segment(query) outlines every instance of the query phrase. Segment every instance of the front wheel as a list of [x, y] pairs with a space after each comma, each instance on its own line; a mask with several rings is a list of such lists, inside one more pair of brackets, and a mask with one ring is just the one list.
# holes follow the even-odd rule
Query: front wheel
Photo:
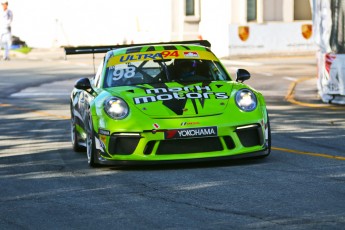
[[267, 123], [267, 130], [264, 132], [268, 132], [265, 135], [267, 139], [266, 138], [267, 148], [266, 152], [267, 152], [266, 156], [270, 155], [271, 151], [271, 131], [269, 118], [268, 116]]
[[94, 134], [92, 117], [90, 113], [89, 112], [88, 121], [88, 125], [86, 143], [86, 151], [87, 153], [88, 163], [90, 167], [97, 167], [98, 165], [96, 162], [97, 152], [96, 154], [95, 139]]
[[264, 133], [265, 141], [266, 149], [264, 155], [262, 155], [254, 158], [259, 159], [261, 159], [266, 157], [270, 155], [271, 151], [271, 132], [270, 123], [268, 115], [267, 116], [267, 123], [265, 129], [265, 135]]

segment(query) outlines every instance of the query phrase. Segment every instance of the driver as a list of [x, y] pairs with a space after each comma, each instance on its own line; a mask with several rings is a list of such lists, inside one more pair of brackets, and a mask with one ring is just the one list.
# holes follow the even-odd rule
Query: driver
[[176, 59], [174, 63], [174, 65], [175, 73], [177, 74], [176, 78], [180, 80], [183, 80], [190, 77], [194, 76], [196, 73], [196, 61], [194, 60]]

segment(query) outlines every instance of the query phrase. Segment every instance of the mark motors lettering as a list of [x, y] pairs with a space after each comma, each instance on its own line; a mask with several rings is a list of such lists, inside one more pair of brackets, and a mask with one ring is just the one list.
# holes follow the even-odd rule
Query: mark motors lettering
[[134, 98], [134, 103], [136, 104], [140, 104], [152, 102], [161, 101], [173, 100], [173, 99], [177, 100], [186, 99], [210, 99], [212, 94], [213, 95], [215, 99], [227, 99], [229, 98], [226, 94], [225, 92], [213, 93], [215, 92], [207, 92], [205, 93], [186, 93], [180, 94], [176, 93], [168, 94], [162, 94], [155, 96], [148, 96], [138, 97]]
[[211, 91], [211, 88], [208, 86], [193, 86], [191, 87], [183, 87], [167, 88], [160, 88], [146, 89], [146, 93], [149, 94], [153, 93], [155, 94], [171, 92], [178, 92], [183, 91], [190, 92], [201, 91]]
[[[212, 95], [215, 99], [227, 99], [230, 97], [224, 92], [208, 92], [212, 89], [208, 86], [195, 86], [191, 88], [190, 87], [176, 88], [162, 88], [146, 89], [145, 93], [150, 94], [157, 94], [159, 95], [150, 96], [146, 96], [138, 97], [134, 98], [134, 103], [136, 104], [140, 104], [159, 101], [175, 100], [192, 99], [210, 99]], [[198, 91], [200, 92], [195, 92]]]

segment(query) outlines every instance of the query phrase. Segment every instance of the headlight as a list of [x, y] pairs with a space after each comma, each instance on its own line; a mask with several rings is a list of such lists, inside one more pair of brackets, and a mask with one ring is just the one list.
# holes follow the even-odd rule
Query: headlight
[[253, 111], [257, 106], [257, 100], [255, 95], [251, 90], [247, 89], [241, 89], [236, 93], [235, 100], [238, 107], [242, 110], [248, 112]]
[[126, 102], [119, 98], [115, 97], [111, 97], [104, 102], [104, 109], [107, 114], [112, 118], [117, 120], [125, 118], [128, 115], [129, 111], [128, 104], [127, 106]]

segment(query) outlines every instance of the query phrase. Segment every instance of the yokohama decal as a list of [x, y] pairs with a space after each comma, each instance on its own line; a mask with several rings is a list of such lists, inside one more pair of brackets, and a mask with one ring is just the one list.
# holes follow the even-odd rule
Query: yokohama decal
[[216, 136], [218, 135], [218, 131], [216, 126], [211, 126], [213, 127], [195, 128], [185, 129], [167, 130], [165, 133], [165, 139], [169, 139], [188, 138], [207, 137]]

